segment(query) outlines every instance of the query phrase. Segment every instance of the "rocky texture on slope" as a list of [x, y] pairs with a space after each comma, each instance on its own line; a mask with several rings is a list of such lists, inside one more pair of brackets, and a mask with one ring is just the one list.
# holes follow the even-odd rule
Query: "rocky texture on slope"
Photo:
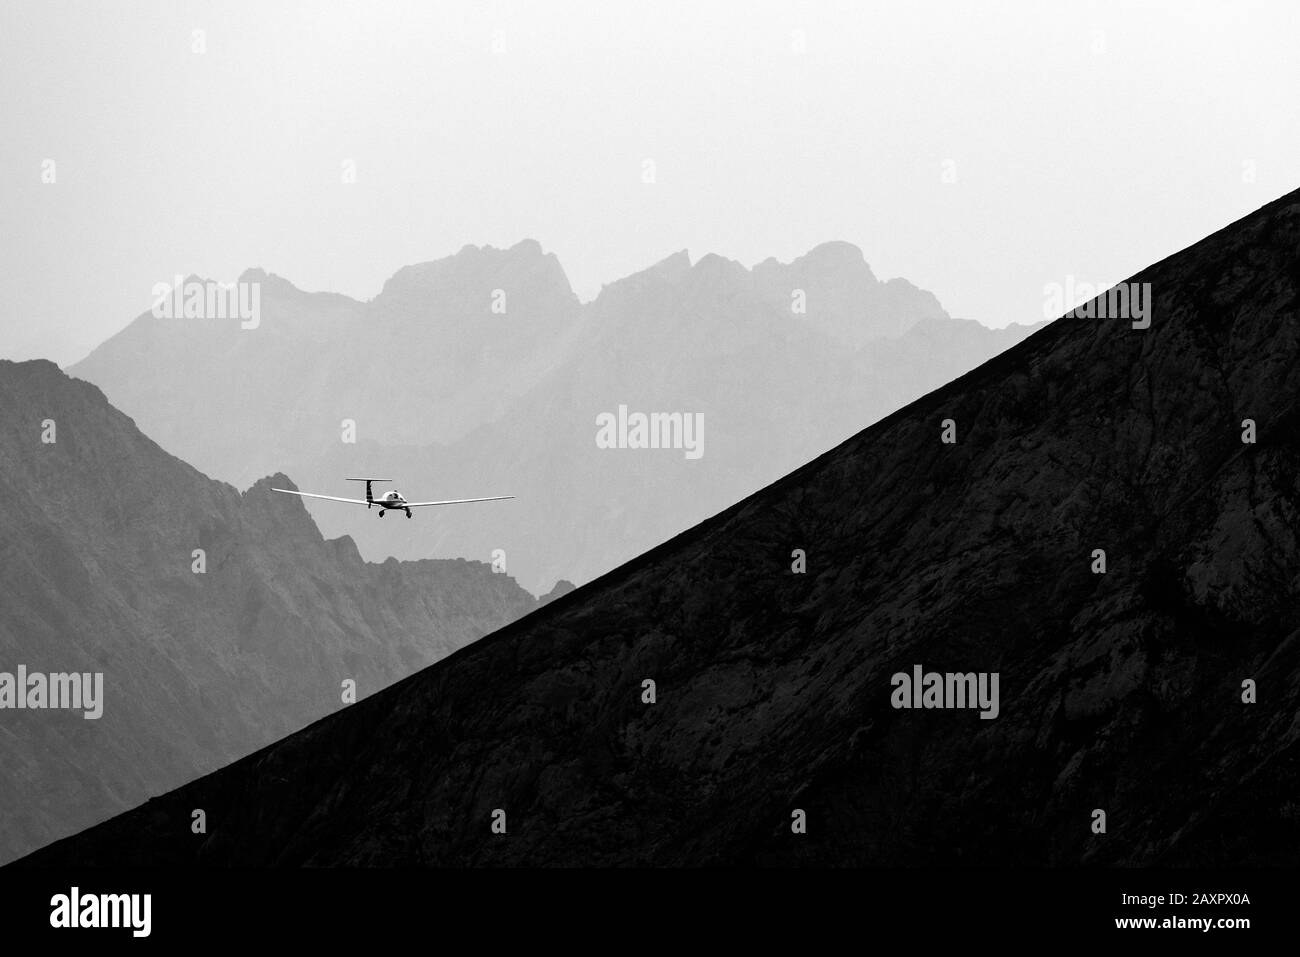
[[260, 481], [244, 493], [210, 479], [153, 444], [93, 386], [69, 378], [47, 361], [0, 365], [0, 672], [103, 672], [103, 717], [87, 721], [80, 712], [1, 709], [0, 719], [0, 860], [6, 860], [93, 823], [232, 761], [341, 707], [344, 680], [354, 680], [361, 699], [536, 607], [536, 601], [506, 575], [494, 574], [486, 564], [461, 560], [365, 563], [350, 538], [324, 540], [297, 497], [271, 493], [271, 486], [294, 487], [284, 474]]
[[[510, 573], [539, 595], [561, 577], [583, 583], [711, 515], [898, 408], [1024, 338], [1028, 327], [999, 330], [948, 317], [933, 295], [900, 280], [880, 282], [850, 243], [827, 243], [786, 265], [769, 259], [752, 270], [713, 254], [692, 264], [686, 251], [606, 287], [593, 303], [579, 304], [556, 257], [529, 239], [507, 250], [469, 247], [446, 259], [401, 269], [372, 302], [301, 292], [280, 278], [252, 271], [243, 278], [261, 283], [261, 319], [256, 328], [243, 329], [239, 320], [141, 318], [71, 370], [95, 383], [150, 436], [206, 473], [243, 486], [274, 470], [286, 470], [312, 491], [343, 496], [347, 474], [393, 477], [404, 492], [426, 500], [514, 493], [518, 502], [447, 510], [395, 530], [325, 501], [307, 507], [326, 535], [351, 535], [367, 559], [464, 556], [486, 561], [503, 552]], [[705, 434], [701, 457], [687, 460], [680, 449], [603, 449], [596, 444], [598, 414], [639, 411], [703, 415]]]
[[[1128, 319], [1064, 319], [684, 534], [409, 679], [226, 768], [28, 859], [33, 864], [299, 865], [782, 864], [1296, 864], [1296, 767], [1300, 752], [1300, 519], [1299, 302], [1300, 194], [1292, 194], [1137, 275], [1155, 295], [1150, 329], [1133, 329]], [[999, 711], [895, 709], [891, 675], [924, 670], [999, 674]], [[190, 834], [190, 809], [208, 809], [210, 833]], [[1257, 424], [1257, 443], [1242, 443], [1244, 419]], [[806, 550], [807, 572], [792, 571], [793, 550]], [[941, 443], [944, 419], [956, 425], [956, 444]], [[495, 810], [505, 812], [506, 834], [491, 832]], [[791, 831], [796, 809], [806, 814], [807, 833]], [[1257, 703], [1243, 702], [1244, 681], [1256, 682]], [[1108, 556], [1105, 574], [1094, 573], [1098, 548]]]

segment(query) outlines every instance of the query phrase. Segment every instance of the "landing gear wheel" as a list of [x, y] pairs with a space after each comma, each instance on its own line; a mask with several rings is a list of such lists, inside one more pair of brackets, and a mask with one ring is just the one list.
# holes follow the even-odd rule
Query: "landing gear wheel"
[[385, 514], [385, 512], [382, 508], [379, 514], [379, 518], [383, 518]]
[[412, 516], [412, 514], [408, 508], [405, 512], [407, 518], [410, 519]]

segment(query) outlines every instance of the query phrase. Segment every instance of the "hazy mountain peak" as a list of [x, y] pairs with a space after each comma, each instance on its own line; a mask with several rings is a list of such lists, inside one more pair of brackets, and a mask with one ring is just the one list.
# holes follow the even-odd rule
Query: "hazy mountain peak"
[[300, 489], [284, 472], [277, 472], [271, 475], [260, 478], [249, 487], [243, 494], [247, 495], [254, 492], [269, 491], [276, 488], [280, 488], [295, 491]]
[[529, 238], [520, 241], [507, 249], [467, 244], [452, 256], [402, 267], [384, 285], [377, 299], [420, 298], [443, 294], [456, 295], [470, 289], [480, 296], [483, 288], [509, 290], [512, 284], [517, 288], [529, 288], [534, 296], [540, 291], [558, 299], [578, 301], [562, 265], [555, 254], [545, 252], [537, 240]]
[[532, 238], [525, 238], [516, 243], [514, 246], [510, 247], [508, 251], [515, 254], [537, 257], [546, 256], [539, 241]]
[[870, 268], [860, 247], [850, 242], [839, 240], [832, 240], [817, 245], [796, 262], [802, 262], [842, 266], [856, 268], [860, 267], [871, 273]]
[[782, 263], [773, 256], [756, 265], [754, 273], [763, 277], [786, 276], [825, 276], [835, 282], [878, 283], [859, 246], [839, 239], [821, 243], [789, 263]]
[[336, 296], [340, 294], [330, 292], [324, 293], [309, 293], [297, 286], [289, 280], [275, 273], [266, 270], [260, 267], [251, 267], [244, 270], [239, 277], [239, 282], [259, 283], [262, 295], [275, 294], [286, 296], [324, 295]]
[[748, 280], [750, 272], [744, 265], [737, 261], [720, 255], [716, 253], [707, 253], [697, 261], [691, 270], [692, 278], [698, 281], [712, 281], [730, 279]]
[[675, 282], [687, 274], [692, 268], [688, 250], [682, 249], [661, 260], [645, 270], [645, 274], [650, 274], [669, 282]]
[[788, 311], [796, 300], [814, 325], [853, 348], [860, 348], [872, 339], [899, 337], [919, 321], [948, 318], [947, 313], [933, 295], [908, 283], [882, 282], [876, 278], [859, 247], [844, 240], [823, 242], [787, 265], [769, 257], [754, 268], [755, 282], [762, 295], [775, 307]]
[[663, 283], [672, 286], [690, 274], [692, 267], [688, 251], [684, 249], [671, 254], [663, 259], [644, 269], [609, 283], [603, 284], [595, 300], [607, 306], [614, 299], [622, 299], [626, 296], [634, 296], [648, 284]]
[[544, 605], [576, 590], [576, 586], [571, 582], [565, 579], [559, 579], [551, 590], [539, 598], [539, 603]]
[[480, 259], [488, 257], [504, 255], [516, 258], [529, 259], [540, 259], [552, 254], [545, 253], [539, 241], [533, 238], [525, 238], [508, 247], [498, 247], [491, 244], [478, 245], [470, 243], [463, 245], [454, 256], [432, 261], [440, 262], [450, 258]]

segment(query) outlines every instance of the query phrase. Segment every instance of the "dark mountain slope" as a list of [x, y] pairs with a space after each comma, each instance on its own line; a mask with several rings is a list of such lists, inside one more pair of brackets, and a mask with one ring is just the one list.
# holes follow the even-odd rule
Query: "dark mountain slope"
[[[324, 540], [298, 499], [269, 492], [270, 486], [293, 487], [283, 474], [261, 481], [243, 494], [196, 471], [147, 439], [91, 385], [69, 378], [47, 361], [0, 365], [0, 672], [103, 672], [103, 717], [87, 721], [80, 712], [0, 708], [0, 860], [10, 859], [238, 758], [340, 707], [344, 679], [355, 680], [359, 697], [368, 695], [538, 606], [514, 581], [481, 563], [457, 561], [363, 563], [351, 539]], [[41, 442], [44, 420], [55, 422], [54, 443]], [[194, 549], [204, 551], [205, 572], [194, 572]]]
[[[229, 767], [27, 859], [30, 864], [1008, 864], [1297, 863], [1295, 798], [1300, 672], [1300, 462], [1297, 361], [1300, 194], [1291, 194], [1140, 274], [1156, 298], [1151, 329], [1134, 331], [1127, 320], [1064, 319], [688, 532], [409, 679]], [[894, 710], [890, 675], [919, 663], [928, 670], [1000, 673], [1000, 714], [990, 721], [969, 710]], [[190, 834], [190, 810], [207, 809], [211, 833]], [[956, 420], [959, 443], [940, 444], [941, 419]], [[808, 573], [790, 573], [794, 548], [807, 549]], [[1242, 680], [1258, 682], [1259, 703], [1242, 704]], [[1256, 420], [1258, 444], [1242, 444], [1242, 419]], [[1107, 550], [1107, 574], [1089, 572], [1095, 548]], [[508, 834], [490, 833], [495, 808], [507, 812]], [[657, 704], [642, 704], [642, 680], [657, 681]], [[790, 832], [794, 808], [807, 812], [807, 834]], [[1092, 833], [1094, 808], [1107, 812], [1107, 833]]]

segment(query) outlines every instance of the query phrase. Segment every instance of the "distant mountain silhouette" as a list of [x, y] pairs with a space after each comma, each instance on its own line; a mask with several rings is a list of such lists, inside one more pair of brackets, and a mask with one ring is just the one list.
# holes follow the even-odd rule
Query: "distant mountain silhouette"
[[539, 602], [542, 604], [546, 604], [574, 590], [575, 586], [571, 582], [562, 579], [558, 581], [551, 591], [540, 597]]
[[350, 539], [324, 540], [298, 500], [269, 492], [270, 485], [292, 486], [283, 474], [260, 481], [245, 493], [208, 478], [148, 440], [91, 385], [68, 378], [50, 362], [0, 363], [0, 672], [103, 672], [103, 717], [87, 720], [80, 711], [0, 709], [0, 861], [9, 860], [240, 757], [342, 706], [342, 682], [351, 678], [362, 698], [538, 606], [513, 580], [476, 561], [364, 562]]
[[[1150, 329], [1134, 329], [1127, 319], [1064, 319], [674, 539], [448, 658], [249, 757], [27, 859], [28, 864], [270, 865], [841, 864], [895, 865], [1296, 864], [1300, 834], [1296, 800], [1300, 697], [1300, 407], [1300, 193], [1291, 194], [1135, 276], [1155, 297]], [[987, 721], [973, 710], [899, 708], [893, 675], [925, 670], [1000, 676], [998, 715]], [[666, 303], [692, 300], [667, 281], [642, 277]], [[207, 809], [209, 833], [190, 833], [191, 809]]]
[[[500, 552], [510, 573], [539, 595], [561, 577], [580, 584], [687, 528], [1023, 338], [1029, 326], [996, 330], [948, 317], [933, 295], [902, 280], [878, 281], [854, 245], [828, 242], [787, 265], [769, 259], [752, 270], [713, 254], [693, 264], [685, 250], [605, 288], [593, 303], [580, 304], [556, 258], [529, 239], [509, 249], [466, 247], [450, 258], [400, 269], [370, 303], [299, 291], [283, 279], [252, 270], [242, 278], [262, 283], [260, 324], [244, 330], [238, 320], [141, 317], [69, 371], [97, 384], [155, 440], [202, 471], [244, 487], [265, 474], [285, 470], [311, 491], [345, 495], [344, 475], [391, 475], [405, 493], [431, 499], [514, 493], [518, 502], [444, 509], [398, 526], [326, 501], [307, 506], [326, 535], [351, 535], [367, 559], [460, 556], [488, 561]], [[597, 415], [627, 412], [703, 414], [703, 456], [689, 461], [676, 449], [598, 449]], [[344, 442], [344, 420], [355, 424], [355, 442]]]

